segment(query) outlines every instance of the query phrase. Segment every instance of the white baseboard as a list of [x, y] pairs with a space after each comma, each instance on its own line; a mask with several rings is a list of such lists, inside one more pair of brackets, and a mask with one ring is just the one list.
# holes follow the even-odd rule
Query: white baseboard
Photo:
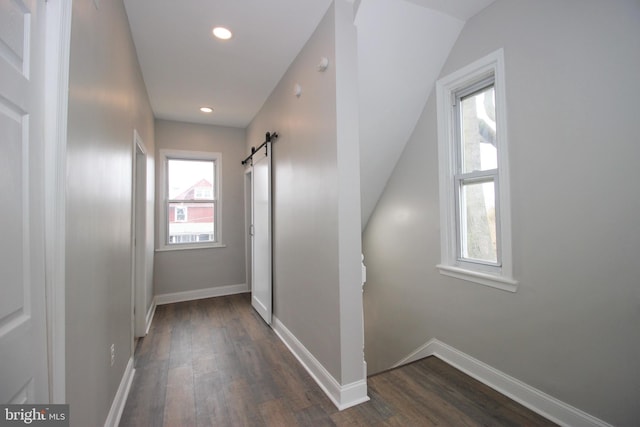
[[230, 295], [241, 293], [249, 292], [248, 284], [239, 284], [235, 285], [229, 285], [182, 292], [171, 293], [156, 295], [155, 300], [156, 305], [161, 305], [180, 302], [215, 297]]
[[154, 297], [147, 313], [146, 317], [146, 321], [145, 336], [148, 334], [150, 329], [155, 312], [157, 307], [156, 298]]
[[134, 359], [132, 356], [128, 362], [123, 376], [113, 401], [105, 423], [105, 427], [118, 427], [127, 399], [135, 373], [134, 364]]
[[544, 417], [562, 426], [607, 427], [613, 426], [581, 410], [563, 402], [464, 353], [436, 339], [432, 339], [412, 353], [395, 364], [393, 368], [430, 356], [435, 356], [486, 385]]
[[340, 411], [361, 403], [368, 401], [366, 377], [363, 380], [344, 385], [340, 385], [339, 383], [306, 348], [274, 315], [272, 324], [273, 330], [302, 365], [329, 398]]

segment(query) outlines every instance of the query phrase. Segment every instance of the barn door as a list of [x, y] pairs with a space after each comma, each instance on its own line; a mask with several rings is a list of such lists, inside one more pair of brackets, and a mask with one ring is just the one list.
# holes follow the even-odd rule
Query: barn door
[[271, 222], [271, 143], [267, 143], [264, 147], [254, 154], [253, 159], [252, 187], [252, 207], [251, 212], [253, 217], [251, 230], [252, 238], [252, 267], [251, 271], [252, 287], [252, 306], [260, 314], [267, 324], [271, 324], [272, 308], [272, 263]]
[[0, 200], [4, 201], [0, 220], [0, 270], [1, 277], [0, 318], [0, 403], [40, 403], [49, 402], [45, 297], [44, 188], [44, 146], [43, 142], [45, 0], [1, 0], [0, 5]]

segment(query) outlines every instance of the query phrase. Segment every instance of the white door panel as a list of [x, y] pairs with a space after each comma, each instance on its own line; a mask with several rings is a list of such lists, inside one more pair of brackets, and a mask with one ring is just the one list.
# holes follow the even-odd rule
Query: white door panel
[[45, 315], [44, 250], [43, 106], [44, 102], [44, 0], [0, 0], [0, 199], [3, 203], [0, 219], [0, 292], [0, 403], [48, 403], [47, 346]]
[[266, 148], [262, 149], [254, 155], [252, 181], [253, 186], [252, 197], [253, 230], [252, 247], [252, 305], [268, 324], [271, 324], [272, 306], [272, 272], [271, 249], [271, 143], [267, 143]]

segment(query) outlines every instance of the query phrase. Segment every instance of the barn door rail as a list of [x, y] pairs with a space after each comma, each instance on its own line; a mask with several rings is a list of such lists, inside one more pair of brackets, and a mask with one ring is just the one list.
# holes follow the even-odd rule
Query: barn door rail
[[241, 165], [246, 165], [260, 149], [265, 148], [265, 150], [268, 150], [267, 143], [272, 142], [273, 142], [278, 138], [278, 134], [275, 132], [267, 132], [266, 135], [266, 139], [258, 148], [252, 147], [251, 148], [251, 154], [241, 162], [243, 164]]

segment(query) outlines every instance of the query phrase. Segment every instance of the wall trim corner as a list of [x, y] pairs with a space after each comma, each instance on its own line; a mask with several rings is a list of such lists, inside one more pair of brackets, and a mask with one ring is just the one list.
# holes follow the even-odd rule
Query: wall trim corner
[[367, 401], [370, 399], [367, 393], [367, 385], [366, 378], [346, 385], [341, 385], [289, 330], [286, 327], [276, 316], [272, 316], [272, 326], [275, 333], [287, 347], [290, 351], [302, 365], [333, 403], [340, 411]]
[[148, 334], [153, 320], [155, 313], [157, 307], [156, 298], [154, 297], [148, 311], [146, 315], [146, 319], [145, 336]]
[[170, 293], [156, 295], [154, 299], [156, 305], [161, 305], [179, 302], [189, 301], [208, 298], [223, 296], [249, 292], [248, 284], [239, 284], [235, 285], [229, 285], [195, 290]]
[[436, 357], [531, 410], [561, 426], [612, 427], [610, 424], [566, 403], [498, 370], [471, 356], [437, 339], [433, 338], [410, 354], [393, 365], [391, 369], [431, 356]]

